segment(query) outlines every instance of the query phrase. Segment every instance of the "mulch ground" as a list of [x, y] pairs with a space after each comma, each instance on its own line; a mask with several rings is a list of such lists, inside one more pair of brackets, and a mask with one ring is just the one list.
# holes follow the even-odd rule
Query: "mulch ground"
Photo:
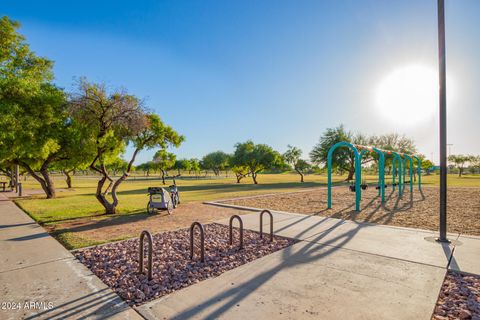
[[[190, 244], [189, 229], [166, 232], [153, 235], [153, 278], [149, 281], [146, 275], [139, 272], [139, 239], [132, 239], [100, 246], [78, 250], [73, 254], [105, 283], [124, 299], [130, 305], [138, 305], [150, 300], [155, 299], [208, 278], [216, 277], [222, 273], [291, 245], [297, 241], [276, 235], [271, 243], [268, 235], [260, 240], [259, 233], [247, 230], [244, 231], [244, 246], [242, 250], [238, 248], [239, 233], [238, 229], [234, 229], [234, 240], [233, 245], [229, 245], [229, 229], [226, 225], [214, 224], [205, 225], [205, 262], [201, 262], [199, 258], [199, 236], [197, 235], [195, 241], [194, 259], [190, 261]], [[144, 263], [146, 269], [148, 259], [145, 255]], [[145, 242], [145, 254], [147, 250], [147, 242]]]
[[446, 277], [439, 296], [432, 319], [437, 320], [457, 319], [468, 320], [480, 320], [480, 275], [467, 275], [449, 271]]
[[[391, 188], [386, 188], [387, 202], [382, 206], [377, 190], [370, 188], [362, 192], [361, 212], [356, 212], [354, 207], [355, 199], [355, 193], [349, 191], [348, 187], [333, 187], [332, 192], [332, 209], [327, 210], [327, 188], [321, 188], [309, 191], [230, 200], [224, 202], [236, 205], [330, 217], [342, 219], [424, 229], [438, 230], [439, 214], [439, 187], [423, 187], [421, 192], [416, 188], [411, 195], [407, 186], [403, 197], [399, 200], [397, 191], [392, 192]], [[474, 187], [448, 187], [448, 231], [472, 235], [480, 235], [480, 188]]]

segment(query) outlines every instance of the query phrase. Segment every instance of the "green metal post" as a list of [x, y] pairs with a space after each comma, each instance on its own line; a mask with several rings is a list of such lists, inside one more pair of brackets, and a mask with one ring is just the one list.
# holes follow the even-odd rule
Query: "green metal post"
[[401, 197], [402, 197], [403, 193], [402, 185], [403, 187], [402, 179], [403, 175], [402, 164], [402, 160], [400, 156], [397, 152], [393, 152], [391, 153], [395, 156], [394, 157], [393, 163], [397, 163], [398, 170], [395, 172], [398, 173], [398, 196]]
[[332, 177], [331, 179], [332, 171], [331, 173], [332, 161], [332, 155], [336, 148], [344, 146], [350, 148], [354, 152], [355, 158], [355, 183], [356, 201], [355, 205], [356, 211], [360, 211], [361, 191], [360, 182], [361, 184], [361, 163], [359, 154], [357, 149], [351, 144], [347, 142], [338, 142], [330, 148], [327, 157], [327, 171], [328, 175], [327, 186], [327, 207], [330, 209], [332, 205], [331, 197]]
[[410, 164], [409, 168], [410, 182], [410, 193], [414, 192], [413, 191], [413, 159], [408, 155], [404, 154], [405, 160], [409, 160], [409, 164]]
[[[380, 188], [379, 189], [379, 195], [381, 195], [382, 202], [385, 202], [385, 186], [384, 169], [385, 157], [383, 151], [380, 150], [376, 148], [369, 148], [373, 151], [379, 155], [379, 168], [378, 183]], [[360, 163], [362, 159], [362, 158], [365, 153], [370, 152], [370, 150], [368, 149], [363, 149], [360, 153]]]
[[414, 156], [414, 157], [417, 161], [417, 173], [418, 189], [421, 190], [421, 160], [418, 156]]

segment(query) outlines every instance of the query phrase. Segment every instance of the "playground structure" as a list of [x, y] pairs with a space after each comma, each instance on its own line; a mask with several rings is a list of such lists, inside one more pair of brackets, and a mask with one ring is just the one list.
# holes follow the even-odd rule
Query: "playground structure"
[[[355, 192], [355, 210], [360, 212], [361, 194], [362, 190], [361, 186], [362, 176], [362, 157], [367, 153], [373, 153], [377, 154], [379, 158], [378, 165], [378, 183], [377, 187], [382, 203], [385, 203], [385, 189], [387, 186], [385, 183], [385, 162], [386, 156], [393, 156], [392, 163], [392, 183], [393, 191], [398, 185], [398, 197], [402, 197], [405, 189], [407, 161], [409, 165], [409, 192], [413, 193], [413, 169], [414, 163], [413, 159], [417, 160], [417, 177], [419, 191], [421, 188], [421, 159], [417, 156], [390, 150], [385, 150], [370, 146], [364, 146], [342, 141], [335, 144], [330, 148], [327, 157], [328, 179], [328, 193], [327, 206], [330, 210], [332, 206], [331, 194], [332, 182], [332, 158], [335, 150], [340, 147], [347, 147], [353, 152], [354, 156], [355, 179], [355, 183], [351, 190]], [[398, 181], [396, 178], [398, 175]]]

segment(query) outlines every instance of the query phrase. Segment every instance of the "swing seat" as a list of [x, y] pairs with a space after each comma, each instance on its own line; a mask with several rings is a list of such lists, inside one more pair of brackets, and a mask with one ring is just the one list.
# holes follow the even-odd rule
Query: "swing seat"
[[349, 189], [351, 192], [355, 192], [356, 190], [356, 189], [355, 185], [351, 185], [350, 184]]

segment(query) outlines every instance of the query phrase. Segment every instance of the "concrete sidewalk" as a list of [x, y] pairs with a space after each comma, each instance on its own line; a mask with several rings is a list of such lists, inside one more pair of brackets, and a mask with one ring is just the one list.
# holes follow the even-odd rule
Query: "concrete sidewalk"
[[[447, 269], [455, 249], [454, 244], [441, 244], [428, 240], [436, 234], [430, 231], [357, 223], [350, 221], [295, 214], [274, 213], [274, 233], [285, 236], [303, 240], [292, 246], [227, 272], [216, 278], [207, 280], [136, 308], [147, 319], [269, 319], [430, 319]], [[480, 239], [468, 238], [468, 244], [456, 266], [462, 265], [475, 268], [480, 246]], [[259, 231], [258, 212], [242, 216], [245, 228]], [[265, 215], [263, 231], [268, 231], [269, 220]], [[450, 239], [457, 239], [459, 234], [449, 234]], [[228, 224], [228, 218], [218, 222]]]
[[[480, 238], [449, 233], [449, 238], [457, 241], [452, 244], [440, 244], [430, 240], [436, 235], [430, 231], [369, 224], [300, 214], [274, 213], [274, 233], [301, 240], [296, 244], [210, 279], [132, 309], [38, 225], [4, 196], [0, 194], [0, 292], [1, 302], [0, 319], [56, 319], [73, 318], [154, 319], [339, 319], [430, 319], [447, 269], [480, 274]], [[259, 213], [242, 215], [245, 228], [259, 231]], [[263, 230], [269, 231], [269, 219], [265, 215]], [[228, 225], [228, 218], [218, 222]]]
[[1, 300], [0, 319], [55, 319], [76, 318], [101, 319], [105, 318], [120, 319], [142, 319], [139, 315], [125, 303], [83, 265], [76, 260], [71, 253], [62, 246], [13, 203], [0, 193], [0, 294]]

